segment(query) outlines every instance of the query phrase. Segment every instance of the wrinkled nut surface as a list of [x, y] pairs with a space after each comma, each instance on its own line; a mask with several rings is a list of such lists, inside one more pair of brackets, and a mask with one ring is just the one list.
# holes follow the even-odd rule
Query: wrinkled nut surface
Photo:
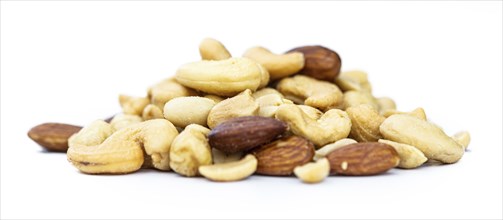
[[309, 116], [297, 106], [292, 104], [284, 104], [279, 107], [276, 113], [276, 118], [287, 123], [293, 133], [306, 138], [314, 143], [318, 148], [332, 142], [345, 138], [349, 135], [351, 128], [351, 121], [347, 113], [338, 109], [333, 109], [326, 112], [318, 119], [314, 119]]
[[213, 181], [225, 182], [232, 181], [236, 181], [244, 179], [250, 176], [256, 171], [257, 167], [257, 159], [253, 155], [249, 154], [242, 159], [238, 161], [226, 163], [200, 166], [199, 169], [199, 173], [203, 176]]
[[118, 114], [114, 116], [110, 123], [114, 129], [115, 130], [119, 130], [126, 127], [130, 126], [134, 124], [137, 124], [143, 121], [143, 118], [137, 115], [125, 114]]
[[219, 164], [237, 161], [241, 159], [243, 155], [243, 153], [242, 152], [232, 153], [231, 154], [225, 153], [215, 148], [212, 148], [212, 155], [213, 163], [215, 164]]
[[343, 105], [343, 109], [348, 109], [348, 108], [364, 104], [366, 104], [370, 105], [377, 111], [379, 110], [379, 106], [375, 98], [370, 93], [358, 91], [349, 91], [344, 93], [343, 102], [342, 107]]
[[354, 138], [357, 142], [375, 142], [383, 137], [380, 133], [379, 127], [386, 117], [381, 116], [372, 106], [365, 104], [360, 105], [348, 108], [346, 111], [350, 119], [352, 124], [351, 129], [350, 136]]
[[28, 134], [29, 138], [41, 146], [45, 149], [49, 151], [62, 152], [66, 152], [68, 148], [68, 140], [71, 136], [80, 131], [83, 127], [68, 124], [56, 123], [44, 123], [34, 127], [29, 130]]
[[387, 118], [380, 126], [380, 131], [385, 139], [400, 143], [408, 144], [417, 148], [429, 159], [437, 160], [444, 163], [455, 163], [462, 157], [464, 150], [462, 146], [445, 134], [443, 130], [437, 126], [429, 122], [409, 115], [401, 114], [396, 114]]
[[172, 99], [177, 97], [192, 96], [196, 96], [197, 92], [192, 89], [186, 87], [177, 82], [174, 78], [168, 78], [152, 86], [148, 90], [148, 98], [150, 99], [151, 103], [163, 110], [165, 103]]
[[79, 145], [80, 146], [92, 146], [101, 144], [105, 140], [115, 132], [115, 130], [112, 125], [102, 120], [97, 120], [84, 127], [77, 133], [71, 136], [68, 140], [68, 146], [71, 147]]
[[383, 115], [384, 112], [389, 111], [396, 110], [396, 104], [393, 99], [392, 99], [388, 97], [381, 97], [375, 99], [379, 108], [379, 114]]
[[170, 166], [172, 170], [179, 174], [186, 176], [196, 176], [198, 173], [199, 166], [212, 164], [212, 158], [211, 149], [206, 138], [210, 130], [202, 126], [195, 124], [191, 124], [174, 139], [170, 149]]
[[202, 59], [205, 60], [223, 60], [231, 58], [231, 54], [229, 52], [222, 43], [214, 39], [210, 38], [206, 38], [201, 41], [201, 42], [199, 46], [199, 51]]
[[308, 140], [298, 136], [289, 136], [277, 140], [269, 144], [253, 149], [251, 153], [258, 159], [257, 173], [265, 175], [281, 176], [290, 175], [292, 174], [295, 167], [306, 164], [311, 161], [314, 155], [314, 146]]
[[150, 99], [143, 97], [134, 97], [126, 95], [119, 95], [119, 102], [122, 108], [124, 114], [129, 114], [141, 116], [145, 107], [150, 103]]
[[314, 160], [318, 160], [325, 157], [331, 152], [336, 149], [347, 145], [356, 143], [358, 142], [353, 139], [348, 138], [344, 138], [330, 144], [328, 144], [315, 151]]
[[425, 163], [428, 159], [426, 158], [422, 152], [415, 147], [410, 145], [404, 144], [382, 139], [378, 140], [379, 143], [389, 144], [388, 145], [393, 147], [397, 152], [400, 158], [400, 162], [398, 165], [399, 168], [403, 168], [408, 169], [416, 168], [420, 166]]
[[371, 93], [372, 89], [371, 85], [368, 79], [367, 73], [366, 73], [362, 71], [355, 70], [357, 71], [353, 71], [341, 72], [340, 74], [335, 80], [336, 85], [343, 91], [345, 92], [350, 91], [359, 91], [369, 93]]
[[160, 119], [164, 118], [163, 112], [164, 111], [155, 105], [151, 104], [148, 104], [144, 109], [142, 114], [142, 118], [143, 120]]
[[354, 176], [376, 175], [387, 171], [398, 165], [400, 160], [398, 154], [394, 148], [386, 144], [374, 142], [368, 142], [364, 143], [357, 143], [344, 146], [335, 150], [328, 154], [326, 158], [330, 161], [331, 174], [336, 174]]
[[191, 124], [196, 124], [204, 126], [207, 126], [207, 121], [210, 110], [214, 107], [216, 103], [212, 100], [207, 98], [191, 96], [192, 97], [178, 97], [171, 100], [166, 103], [164, 107], [164, 117], [175, 125], [175, 126], [183, 128]]
[[302, 75], [298, 75], [291, 77], [282, 79], [277, 86], [277, 88], [286, 98], [291, 100], [298, 104], [303, 104], [317, 108], [324, 111], [334, 108], [341, 104], [343, 100], [343, 95], [337, 86], [331, 83], [323, 81], [317, 80], [313, 78]]
[[419, 107], [409, 112], [403, 112], [395, 110], [387, 110], [382, 113], [382, 114], [384, 117], [388, 117], [392, 115], [399, 114], [406, 114], [423, 120], [427, 120], [426, 114], [424, 110], [424, 109]]
[[213, 129], [208, 136], [209, 142], [211, 146], [225, 153], [234, 153], [243, 151], [247, 151], [253, 148], [269, 142], [285, 132], [287, 128], [285, 123], [275, 119], [266, 117], [256, 116], [245, 116], [231, 119], [222, 123]]
[[330, 165], [329, 161], [325, 158], [321, 158], [323, 159], [318, 160], [315, 162], [311, 162], [301, 166], [296, 167], [294, 170], [294, 174], [301, 180], [306, 183], [317, 183], [322, 181], [329, 175], [330, 171]]
[[258, 115], [259, 111], [259, 105], [255, 101], [251, 95], [251, 90], [246, 90], [238, 95], [227, 99], [220, 102], [213, 107], [210, 111], [207, 118], [207, 124], [210, 128], [214, 128], [219, 124], [230, 119], [243, 116], [254, 116]]
[[255, 61], [245, 58], [231, 58], [226, 60], [214, 61], [200, 61], [186, 64], [179, 67], [176, 73], [176, 80], [183, 85], [196, 90], [211, 94], [223, 96], [233, 96], [247, 89], [254, 91], [258, 88], [262, 80], [262, 71]]
[[164, 119], [155, 119], [136, 124], [118, 131], [114, 133], [101, 144], [93, 146], [76, 145], [69, 148], [67, 154], [68, 160], [83, 173], [96, 174], [101, 174], [106, 173], [115, 174], [128, 173], [133, 172], [141, 168], [144, 162], [144, 153], [149, 156], [153, 167], [162, 170], [169, 170], [169, 151], [172, 141], [178, 133], [175, 127], [168, 121]]
[[302, 46], [288, 51], [288, 53], [295, 52], [300, 52], [304, 55], [305, 63], [304, 68], [300, 72], [300, 74], [304, 74], [317, 79], [332, 82], [336, 79], [339, 74], [341, 67], [341, 60], [338, 54], [334, 51], [325, 47], [321, 46]]
[[254, 47], [249, 49], [245, 52], [243, 56], [253, 60], [259, 63], [269, 72], [270, 78], [272, 80], [283, 78], [298, 72], [303, 68], [305, 63], [303, 54], [298, 52], [294, 52], [285, 54], [275, 54], [265, 48], [261, 47]]
[[471, 140], [470, 133], [467, 131], [460, 131], [452, 136], [452, 139], [458, 143], [458, 144], [462, 146], [465, 151], [469, 145]]

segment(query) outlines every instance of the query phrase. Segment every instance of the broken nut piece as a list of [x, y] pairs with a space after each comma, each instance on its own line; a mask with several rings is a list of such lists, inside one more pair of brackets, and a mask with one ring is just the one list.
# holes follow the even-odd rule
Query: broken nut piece
[[306, 183], [317, 183], [322, 181], [329, 175], [330, 171], [330, 164], [328, 160], [329, 159], [323, 158], [321, 159], [320, 159], [315, 162], [311, 162], [301, 166], [299, 166], [294, 169], [294, 174], [301, 180]]
[[200, 166], [199, 169], [199, 173], [203, 176], [213, 181], [225, 182], [232, 181], [238, 181], [246, 178], [251, 175], [256, 171], [257, 167], [257, 160], [254, 155], [249, 154], [242, 159], [238, 161], [219, 164], [208, 165]]

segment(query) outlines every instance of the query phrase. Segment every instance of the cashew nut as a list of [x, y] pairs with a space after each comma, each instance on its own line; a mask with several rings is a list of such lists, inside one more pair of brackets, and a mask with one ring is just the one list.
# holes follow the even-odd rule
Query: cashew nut
[[395, 110], [387, 110], [382, 113], [382, 114], [384, 117], [388, 117], [395, 114], [406, 114], [423, 120], [427, 120], [427, 118], [425, 112], [423, 108], [419, 107], [409, 112], [403, 112]]
[[348, 114], [352, 124], [350, 135], [358, 142], [375, 142], [383, 136], [380, 133], [379, 127], [386, 117], [381, 116], [372, 106], [365, 104], [361, 105], [355, 106], [346, 109], [347, 114]]
[[71, 146], [67, 153], [68, 160], [77, 168], [82, 172], [95, 174], [104, 173], [129, 173], [140, 169], [144, 162], [144, 152], [149, 156], [153, 167], [162, 170], [169, 170], [169, 151], [172, 141], [178, 133], [175, 127], [168, 121], [164, 119], [155, 119], [136, 124], [120, 130], [114, 133], [102, 143], [94, 146], [78, 145]]
[[175, 138], [171, 146], [170, 153], [170, 167], [176, 172], [185, 176], [197, 176], [199, 166], [212, 164], [212, 156], [210, 146], [207, 140], [207, 136], [210, 130], [202, 126], [195, 124], [191, 124]]
[[344, 93], [343, 102], [342, 107], [343, 105], [343, 109], [345, 109], [363, 104], [367, 104], [370, 105], [377, 111], [379, 110], [379, 106], [375, 98], [370, 93], [361, 91], [348, 91]]
[[355, 143], [357, 143], [358, 142], [353, 139], [348, 138], [344, 138], [333, 142], [335, 143], [328, 144], [315, 151], [314, 160], [318, 160], [325, 157], [331, 152], [336, 149], [340, 148], [340, 147]]
[[465, 149], [463, 150], [466, 150], [471, 140], [470, 133], [467, 131], [460, 131], [452, 136], [452, 139], [455, 141]]
[[289, 100], [285, 99], [281, 96], [277, 94], [269, 94], [260, 97], [256, 99], [256, 101], [259, 105], [260, 109], [259, 110], [259, 116], [268, 117], [274, 117], [278, 107], [283, 104], [293, 104], [293, 102]]
[[425, 156], [420, 150], [413, 146], [406, 144], [399, 143], [387, 140], [381, 139], [379, 139], [378, 142], [390, 145], [391, 146], [397, 151], [399, 158], [400, 156], [400, 161], [398, 165], [398, 167], [408, 169], [416, 168], [420, 166], [425, 163], [428, 159]]
[[380, 126], [380, 131], [384, 138], [395, 142], [407, 144], [415, 147], [422, 151], [427, 158], [437, 160], [444, 163], [455, 163], [462, 157], [464, 150], [462, 146], [445, 134], [443, 130], [437, 126], [429, 122], [409, 115], [401, 114], [396, 114], [387, 118]]
[[317, 108], [324, 111], [337, 107], [341, 103], [343, 99], [343, 95], [339, 88], [333, 84], [325, 81], [317, 80], [313, 78], [307, 76], [301, 75], [297, 75], [292, 77], [282, 79], [278, 84], [277, 88], [286, 98], [291, 100], [298, 104], [303, 104]]
[[242, 152], [240, 152], [229, 154], [223, 152], [215, 148], [212, 148], [212, 153], [213, 163], [215, 164], [219, 164], [237, 161], [241, 159], [243, 155], [242, 156]]
[[384, 112], [391, 110], [396, 110], [396, 105], [393, 99], [392, 99], [388, 97], [380, 97], [382, 98], [377, 98], [375, 99], [379, 108], [379, 114], [383, 115]]
[[203, 39], [199, 46], [199, 51], [202, 59], [205, 60], [224, 60], [232, 57], [231, 56], [231, 55], [221, 42], [211, 38], [207, 38]]
[[160, 108], [155, 105], [151, 104], [148, 104], [144, 109], [142, 115], [143, 120], [159, 119], [164, 118], [163, 112]]
[[254, 97], [252, 98], [257, 99], [263, 96], [271, 94], [275, 94], [281, 96], [279, 97], [284, 98], [283, 94], [280, 93], [280, 92], [273, 88], [263, 88], [259, 90], [258, 90], [251, 95]]
[[254, 91], [260, 86], [262, 79], [262, 71], [255, 61], [245, 58], [231, 58], [226, 60], [214, 61], [200, 61], [186, 64], [181, 66], [176, 73], [176, 80], [181, 84], [188, 87], [211, 94], [223, 96], [233, 96], [247, 89]]
[[144, 109], [150, 102], [148, 98], [142, 97], [134, 97], [126, 95], [119, 95], [119, 101], [121, 106], [123, 110], [123, 113], [141, 116]]
[[207, 124], [210, 128], [214, 128], [219, 124], [223, 122], [232, 118], [244, 116], [254, 116], [258, 115], [259, 111], [259, 105], [255, 101], [251, 95], [251, 90], [245, 90], [240, 94], [222, 101], [214, 106], [209, 113], [207, 119]]
[[198, 124], [203, 126], [207, 126], [207, 121], [208, 115], [211, 109], [215, 106], [215, 102], [210, 99], [202, 97], [178, 97], [171, 100], [166, 103], [164, 107], [164, 117], [178, 127], [185, 127], [191, 124]]
[[290, 104], [284, 104], [279, 107], [276, 113], [276, 118], [287, 123], [293, 133], [306, 138], [315, 144], [318, 148], [329, 143], [345, 138], [349, 135], [351, 128], [351, 121], [347, 113], [338, 109], [333, 109], [326, 112], [317, 120], [310, 117], [296, 105]]
[[199, 173], [203, 176], [213, 181], [236, 181], [244, 179], [251, 175], [256, 171], [257, 165], [257, 160], [254, 155], [249, 154], [239, 161], [231, 162], [227, 163], [210, 165], [200, 166], [199, 169]]
[[131, 125], [139, 123], [143, 121], [142, 117], [138, 116], [139, 115], [123, 114], [118, 114], [114, 116], [110, 123], [114, 129], [115, 130], [119, 130], [123, 128], [127, 127]]
[[105, 140], [115, 132], [115, 130], [112, 125], [102, 120], [97, 120], [84, 127], [77, 133], [73, 135], [68, 139], [68, 143], [69, 147], [80, 145], [83, 146], [92, 146], [101, 144]]
[[350, 91], [360, 91], [368, 93], [371, 93], [372, 90], [371, 85], [368, 80], [368, 77], [366, 72], [360, 71], [356, 70], [358, 71], [353, 71], [341, 72], [339, 75], [335, 80], [336, 85], [343, 91], [345, 92]]
[[330, 169], [330, 164], [328, 160], [329, 159], [323, 158], [315, 162], [311, 162], [303, 165], [301, 166], [297, 166], [293, 171], [296, 176], [301, 180], [306, 183], [317, 183], [322, 181], [329, 175]]
[[148, 90], [148, 97], [151, 101], [151, 103], [163, 110], [165, 103], [172, 99], [177, 97], [192, 96], [196, 96], [197, 94], [195, 91], [180, 84], [173, 78], [168, 78], [152, 86]]
[[286, 77], [295, 73], [299, 72], [304, 66], [305, 61], [302, 53], [298, 52], [294, 52], [280, 55], [274, 54], [270, 51], [265, 48], [261, 47], [254, 47], [249, 49], [245, 52], [243, 56], [254, 60], [262, 65], [266, 68], [270, 75], [271, 80], [274, 80]]

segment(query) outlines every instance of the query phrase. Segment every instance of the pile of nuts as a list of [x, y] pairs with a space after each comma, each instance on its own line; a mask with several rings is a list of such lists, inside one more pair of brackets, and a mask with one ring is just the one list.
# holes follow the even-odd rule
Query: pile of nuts
[[214, 181], [235, 181], [244, 179], [253, 174], [277, 176], [289, 176], [293, 174], [306, 183], [320, 182], [330, 175], [342, 175], [355, 176], [380, 174], [396, 167], [406, 169], [417, 168], [429, 160], [445, 163], [456, 163], [462, 157], [470, 141], [470, 134], [465, 131], [449, 136], [438, 126], [428, 121], [424, 109], [418, 108], [409, 112], [397, 111], [394, 101], [388, 97], [377, 98], [372, 95], [372, 88], [366, 73], [359, 71], [340, 72], [341, 60], [338, 54], [332, 50], [321, 46], [307, 46], [295, 48], [283, 54], [275, 54], [262, 47], [253, 47], [246, 51], [242, 57], [233, 57], [221, 43], [213, 39], [204, 39], [198, 47], [203, 60], [182, 65], [177, 71], [175, 77], [166, 79], [150, 87], [145, 97], [118, 96], [123, 112], [114, 116], [111, 120], [97, 120], [84, 127], [55, 123], [47, 123], [36, 126], [29, 131], [29, 137], [48, 150], [66, 152], [69, 162], [84, 174], [120, 174], [131, 173], [143, 168], [152, 168], [164, 171], [173, 171], [186, 177], [203, 176]]

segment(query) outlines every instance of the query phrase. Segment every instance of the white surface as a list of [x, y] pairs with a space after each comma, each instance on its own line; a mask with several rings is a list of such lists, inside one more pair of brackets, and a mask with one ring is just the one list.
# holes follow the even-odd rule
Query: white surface
[[[471, 218], [502, 218], [502, 2], [320, 2], [316, 3], [292, 2], [201, 3], [197, 2], [7, 2], [1, 1], [1, 218], [234, 218]], [[343, 59], [343, 70], [362, 69], [368, 71], [376, 96], [391, 96], [397, 101], [399, 109], [406, 111], [420, 106], [425, 108], [428, 116], [451, 134], [461, 130], [469, 130], [472, 135], [471, 149], [458, 164], [430, 167], [413, 170], [394, 170], [385, 175], [369, 177], [331, 177], [321, 184], [311, 185], [302, 184], [297, 179], [254, 176], [246, 181], [231, 183], [214, 183], [201, 178], [182, 178], [175, 174], [146, 170], [134, 174], [119, 176], [95, 176], [81, 174], [67, 162], [64, 154], [42, 152], [38, 146], [26, 137], [26, 133], [32, 126], [49, 121], [86, 124], [97, 118], [104, 118], [120, 110], [117, 99], [118, 94], [144, 95], [148, 86], [172, 74], [180, 64], [199, 59], [197, 47], [200, 40], [208, 36], [221, 40], [234, 55], [240, 56], [248, 46], [261, 45], [279, 53], [300, 45], [321, 44], [336, 50]]]

